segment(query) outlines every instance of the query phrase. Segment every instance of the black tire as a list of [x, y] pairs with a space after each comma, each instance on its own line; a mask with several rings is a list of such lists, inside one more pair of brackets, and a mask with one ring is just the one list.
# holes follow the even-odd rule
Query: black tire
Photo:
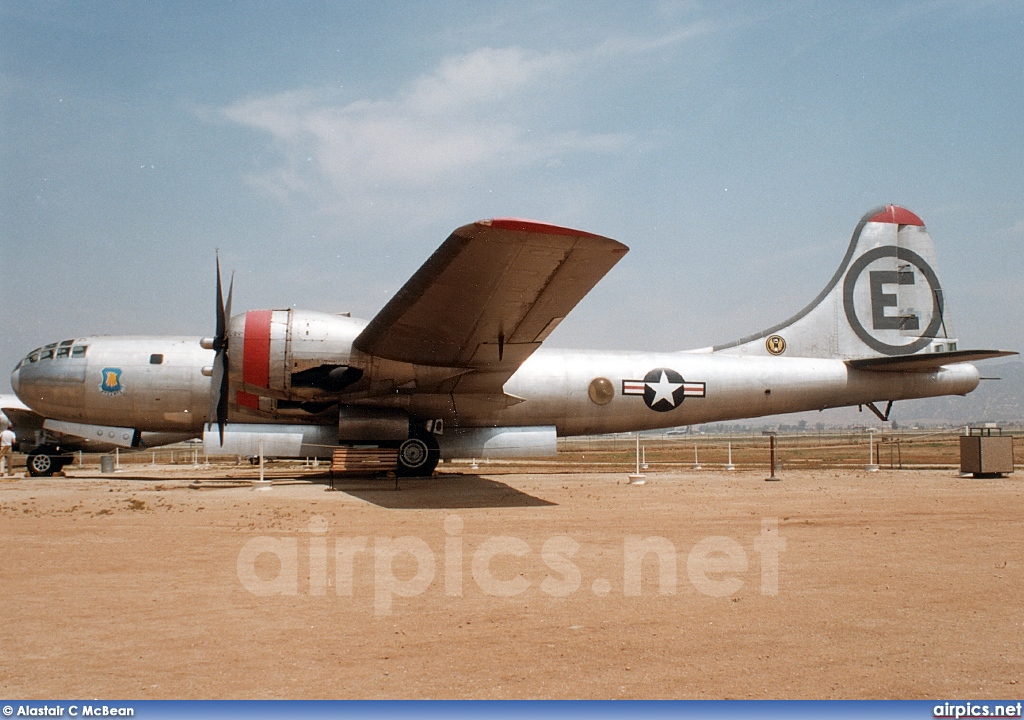
[[60, 465], [59, 458], [43, 453], [32, 453], [27, 456], [26, 461], [26, 467], [30, 475], [34, 477], [47, 477], [51, 476], [59, 469]]
[[405, 477], [426, 477], [431, 475], [439, 462], [440, 455], [437, 441], [430, 435], [424, 435], [410, 438], [399, 445], [396, 474]]

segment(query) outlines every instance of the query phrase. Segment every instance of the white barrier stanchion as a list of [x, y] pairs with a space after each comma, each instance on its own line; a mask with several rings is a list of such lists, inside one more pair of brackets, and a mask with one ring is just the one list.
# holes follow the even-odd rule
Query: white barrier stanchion
[[865, 466], [865, 470], [869, 472], [876, 472], [880, 469], [878, 465], [875, 461], [873, 440], [875, 432], [875, 428], [868, 428], [869, 438], [869, 464]]
[[253, 483], [253, 489], [259, 491], [269, 490], [273, 484], [269, 481], [265, 480], [265, 465], [263, 439], [260, 437], [259, 444], [259, 468], [260, 472], [258, 481]]
[[636, 436], [636, 463], [635, 472], [628, 475], [629, 480], [628, 484], [635, 485], [640, 485], [645, 484], [645, 475], [640, 472], [640, 454], [639, 433]]

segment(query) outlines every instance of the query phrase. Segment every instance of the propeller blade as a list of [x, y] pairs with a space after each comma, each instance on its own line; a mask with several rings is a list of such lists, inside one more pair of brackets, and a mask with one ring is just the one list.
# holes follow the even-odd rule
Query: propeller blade
[[228, 355], [229, 345], [227, 332], [230, 319], [233, 291], [233, 272], [230, 283], [226, 303], [223, 296], [222, 278], [218, 250], [216, 258], [216, 330], [212, 346], [216, 352], [211, 379], [211, 399], [208, 419], [211, 424], [216, 423], [219, 431], [220, 446], [223, 446], [225, 425], [227, 420], [229, 393], [228, 366]]
[[225, 347], [227, 342], [227, 324], [230, 320], [231, 316], [233, 290], [234, 272], [232, 272], [229, 284], [229, 288], [226, 303], [224, 311], [225, 317], [224, 337]]
[[223, 447], [223, 437], [224, 419], [226, 415], [226, 403], [222, 403], [223, 393], [221, 389], [225, 383], [225, 365], [224, 350], [216, 354], [213, 365], [211, 380], [211, 399], [209, 417], [209, 422], [218, 424], [220, 432], [220, 443]]
[[214, 349], [219, 352], [223, 346], [226, 334], [226, 315], [223, 296], [221, 270], [218, 251], [216, 257], [216, 326], [214, 340]]
[[219, 367], [221, 372], [221, 379], [218, 385], [217, 421], [219, 432], [220, 444], [223, 448], [225, 426], [227, 421], [229, 398], [229, 380], [228, 376], [229, 364], [229, 343], [227, 333], [227, 323], [230, 322], [232, 305], [234, 272], [232, 273], [224, 312], [225, 316], [225, 326], [220, 357]]
[[[228, 381], [226, 367], [226, 357], [220, 364], [220, 373], [221, 377], [219, 386], [220, 390], [217, 397], [217, 404], [216, 413], [219, 435], [220, 446], [223, 447], [224, 439], [224, 433], [227, 419], [229, 394], [228, 389], [229, 382]], [[215, 369], [215, 377], [217, 372]]]

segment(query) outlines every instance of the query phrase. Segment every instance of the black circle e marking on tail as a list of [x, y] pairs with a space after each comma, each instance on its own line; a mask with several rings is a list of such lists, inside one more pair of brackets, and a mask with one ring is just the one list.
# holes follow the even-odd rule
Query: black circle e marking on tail
[[[889, 356], [912, 354], [925, 347], [936, 337], [943, 320], [943, 299], [941, 287], [935, 272], [921, 256], [907, 249], [894, 246], [882, 246], [866, 252], [853, 262], [844, 280], [843, 299], [845, 314], [851, 327], [859, 338], [873, 350]], [[886, 256], [914, 265], [928, 283], [932, 300], [932, 312], [930, 321], [924, 329], [910, 325], [909, 329], [916, 330], [920, 333], [912, 342], [900, 345], [887, 344], [875, 337], [858, 316], [854, 296], [858, 281], [868, 266], [875, 261]], [[887, 324], [879, 327], [879, 321], [898, 322], [904, 319], [884, 315], [884, 308], [892, 305], [887, 300], [889, 296], [879, 293], [872, 295], [872, 318], [867, 319], [872, 329], [898, 329]], [[913, 277], [906, 283], [898, 275], [904, 271], [900, 270], [893, 273], [894, 277], [884, 279], [898, 284], [913, 284]], [[880, 284], [881, 280], [872, 279], [871, 283]]]

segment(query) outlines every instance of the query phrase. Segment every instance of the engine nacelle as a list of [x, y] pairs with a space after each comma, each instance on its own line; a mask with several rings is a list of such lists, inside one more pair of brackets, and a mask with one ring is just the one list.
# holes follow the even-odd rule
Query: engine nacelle
[[206, 454], [215, 456], [228, 455], [257, 456], [262, 449], [263, 456], [292, 458], [311, 457], [330, 458], [334, 449], [340, 445], [357, 444], [399, 443], [410, 438], [409, 416], [404, 411], [384, 408], [364, 408], [356, 406], [341, 406], [337, 429], [329, 425], [246, 423], [227, 423], [222, 444], [218, 427], [206, 424], [203, 440]]
[[[443, 383], [466, 373], [466, 369], [418, 365], [368, 355], [353, 348], [353, 344], [367, 323], [347, 316], [297, 310], [254, 310], [231, 318], [228, 336], [229, 379], [231, 390], [229, 397], [229, 420], [233, 422], [265, 419], [310, 421], [326, 425], [334, 405], [350, 403], [355, 399], [386, 398], [383, 404], [394, 407], [395, 392], [415, 390], [439, 393]], [[389, 440], [396, 433], [390, 430], [386, 434]]]
[[43, 429], [59, 435], [65, 435], [80, 438], [85, 441], [126, 448], [140, 446], [140, 433], [132, 428], [104, 426], [100, 425], [46, 419], [43, 424]]
[[254, 310], [231, 318], [229, 334], [229, 378], [235, 393], [230, 402], [238, 407], [265, 412], [273, 410], [272, 399], [304, 401], [329, 397], [357, 383], [363, 377], [363, 371], [350, 365], [353, 341], [365, 326], [364, 322], [347, 316], [289, 309], [285, 310]]
[[514, 458], [552, 456], [557, 454], [557, 435], [555, 426], [533, 426], [525, 427], [448, 428], [437, 438], [440, 448], [441, 459], [464, 458]]
[[400, 442], [410, 438], [410, 420], [407, 412], [399, 409], [352, 406], [339, 407], [338, 438], [341, 443], [365, 443], [374, 444], [382, 442]]
[[330, 458], [337, 445], [335, 438], [335, 430], [332, 426], [253, 424], [239, 423], [226, 425], [221, 443], [219, 428], [215, 425], [206, 425], [203, 438], [204, 454], [211, 456], [258, 456], [261, 452], [266, 457], [299, 458], [307, 457]]

